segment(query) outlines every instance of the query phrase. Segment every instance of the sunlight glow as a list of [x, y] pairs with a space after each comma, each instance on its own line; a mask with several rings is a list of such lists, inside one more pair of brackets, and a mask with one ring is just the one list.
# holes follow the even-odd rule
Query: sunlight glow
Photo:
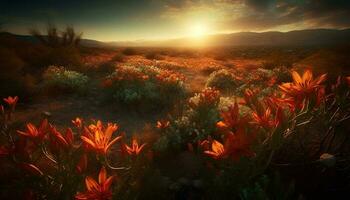
[[190, 35], [195, 38], [200, 38], [208, 34], [208, 27], [203, 23], [196, 23], [191, 26]]

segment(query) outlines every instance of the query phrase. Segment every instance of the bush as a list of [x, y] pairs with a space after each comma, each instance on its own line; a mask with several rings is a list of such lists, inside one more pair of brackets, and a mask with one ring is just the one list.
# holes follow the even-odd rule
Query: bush
[[156, 52], [149, 52], [145, 54], [145, 58], [149, 59], [150, 60], [163, 60], [163, 57], [161, 56]]
[[291, 82], [292, 80], [291, 76], [290, 75], [290, 70], [288, 68], [284, 67], [277, 67], [273, 69], [274, 76], [276, 77], [276, 83]]
[[66, 66], [67, 69], [77, 71], [84, 71], [83, 67], [82, 69], [83, 63], [82, 65], [80, 53], [78, 49], [73, 47], [62, 47], [60, 48], [56, 48], [48, 49], [46, 56], [44, 58], [46, 61], [47, 65], [64, 66]]
[[87, 84], [89, 80], [87, 76], [75, 71], [66, 70], [64, 67], [50, 66], [49, 66], [47, 70], [44, 72], [43, 77], [43, 88], [50, 94], [68, 93], [72, 93], [76, 92], [80, 94], [83, 94], [88, 89]]
[[115, 63], [108, 61], [101, 63], [100, 65], [95, 68], [96, 69], [91, 71], [95, 71], [92, 73], [97, 73], [95, 72], [100, 73], [109, 74], [114, 72], [116, 67]]
[[180, 100], [185, 96], [186, 92], [182, 76], [169, 70], [166, 70], [151, 66], [121, 66], [116, 71], [105, 78], [103, 85], [106, 88], [107, 96], [113, 98], [119, 103], [135, 108], [143, 109], [164, 108]]
[[111, 61], [116, 62], [124, 62], [125, 60], [125, 55], [119, 52], [116, 54], [115, 54], [111, 60]]
[[133, 48], [125, 48], [122, 52], [123, 54], [129, 56], [133, 55], [137, 55], [137, 51]]
[[188, 102], [185, 107], [186, 109], [183, 114], [177, 117], [173, 118], [170, 122], [170, 127], [163, 132], [161, 137], [155, 145], [156, 149], [161, 152], [173, 151], [177, 151], [187, 149], [187, 144], [195, 142], [205, 138], [216, 130], [215, 124], [219, 119], [219, 109], [220, 95], [219, 91], [211, 88], [206, 88], [201, 92], [196, 94], [188, 100]]
[[238, 85], [237, 81], [233, 75], [232, 73], [225, 69], [221, 69], [221, 70], [211, 73], [206, 83], [206, 87], [212, 87], [217, 89], [224, 93], [229, 93], [230, 91], [232, 92]]

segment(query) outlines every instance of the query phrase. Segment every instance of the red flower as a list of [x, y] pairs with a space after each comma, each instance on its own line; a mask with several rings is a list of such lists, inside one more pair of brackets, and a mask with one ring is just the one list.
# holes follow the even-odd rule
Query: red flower
[[292, 98], [296, 107], [298, 108], [302, 108], [303, 107], [303, 103], [304, 99], [309, 100], [313, 97], [315, 97], [316, 101], [320, 101], [321, 96], [318, 95], [320, 89], [324, 88], [321, 84], [326, 80], [326, 74], [324, 74], [314, 79], [313, 80], [313, 75], [311, 71], [310, 70], [306, 70], [302, 76], [302, 78], [297, 72], [293, 71], [292, 75], [294, 82], [290, 83], [284, 83], [281, 85], [279, 87], [286, 96]]
[[169, 121], [163, 120], [159, 120], [161, 121], [157, 121], [156, 128], [160, 129], [164, 129], [168, 127], [169, 127], [170, 123]]
[[211, 144], [211, 150], [208, 150], [204, 151], [204, 153], [215, 159], [220, 159], [224, 157], [225, 155], [225, 149], [223, 145], [224, 144], [222, 144], [216, 140], [213, 140]]
[[102, 122], [98, 121], [96, 125], [92, 124], [88, 127], [90, 128], [85, 128], [85, 130], [83, 134], [83, 136], [81, 136], [82, 141], [86, 144], [87, 148], [95, 151], [98, 153], [102, 154], [106, 154], [109, 148], [116, 142], [121, 139], [121, 136], [119, 136], [110, 141], [113, 133], [118, 129], [118, 126], [115, 124], [108, 123], [107, 129], [103, 130]]
[[57, 130], [55, 127], [50, 124], [49, 123], [50, 128], [50, 132], [51, 132], [55, 139], [56, 140], [50, 141], [58, 145], [55, 146], [61, 146], [68, 147], [73, 145], [74, 140], [74, 136], [72, 131], [69, 127], [68, 129], [67, 127], [66, 134], [64, 135], [58, 131]]
[[261, 114], [257, 112], [256, 111], [252, 112], [252, 119], [254, 120], [253, 123], [255, 123], [263, 127], [268, 129], [274, 127], [276, 127], [279, 123], [280, 122], [276, 119], [273, 119], [273, 118], [270, 107], [269, 109], [268, 107], [263, 114]]
[[[204, 153], [215, 159], [218, 159], [231, 158], [234, 160], [239, 160], [239, 158], [243, 156], [248, 157], [255, 155], [253, 151], [251, 149], [252, 144], [255, 139], [255, 134], [253, 134], [249, 135], [244, 132], [243, 129], [239, 129], [236, 133], [231, 133], [233, 132], [228, 133], [225, 135], [224, 144], [221, 143], [214, 139], [211, 143], [211, 147], [209, 147], [209, 149], [204, 151]], [[209, 141], [205, 140], [200, 144], [202, 148], [208, 148]]]
[[18, 101], [18, 96], [13, 97], [9, 96], [9, 97], [3, 99], [10, 107], [13, 112], [15, 109], [15, 107]]
[[218, 90], [208, 87], [203, 90], [194, 97], [189, 100], [189, 105], [191, 108], [206, 107], [215, 105], [219, 103], [220, 97], [220, 93]]
[[111, 176], [107, 178], [107, 174], [106, 169], [102, 167], [99, 173], [98, 179], [98, 183], [92, 178], [88, 176], [87, 178], [86, 176], [85, 182], [87, 190], [85, 193], [78, 193], [75, 197], [75, 199], [80, 200], [107, 200], [112, 198], [112, 192], [110, 189], [110, 187], [113, 181], [114, 177], [115, 176]]
[[77, 119], [72, 120], [72, 122], [77, 128], [81, 128], [83, 124], [83, 120], [81, 118], [77, 117], [75, 118]]
[[248, 89], [247, 88], [244, 92], [244, 96], [243, 97], [244, 99], [243, 104], [245, 104], [249, 106], [254, 105], [257, 103], [257, 97], [256, 97], [259, 92], [259, 90], [257, 89], [252, 89], [254, 90]]
[[130, 155], [137, 155], [135, 156], [139, 155], [146, 144], [147, 143], [145, 143], [140, 146], [139, 145], [136, 139], [135, 138], [132, 140], [132, 144], [133, 145], [129, 146], [126, 144], [125, 143], [126, 152]]
[[224, 112], [221, 113], [221, 118], [222, 116], [223, 120], [218, 122], [216, 125], [219, 129], [224, 129], [222, 130], [229, 129], [236, 129], [241, 126], [245, 124], [248, 120], [247, 121], [247, 117], [240, 118], [238, 103], [236, 101], [232, 107], [232, 105], [230, 106], [228, 111]]
[[33, 139], [37, 141], [41, 141], [44, 138], [47, 131], [48, 123], [47, 119], [44, 119], [41, 123], [39, 127], [38, 128], [34, 125], [31, 123], [29, 123], [25, 126], [27, 126], [27, 131], [21, 131], [17, 130], [17, 131], [19, 134], [29, 138]]
[[252, 143], [254, 142], [255, 138], [255, 134], [249, 134], [245, 133], [243, 129], [239, 129], [236, 133], [230, 133], [226, 135], [226, 139], [224, 144], [226, 152], [225, 152], [227, 156], [231, 157], [234, 160], [239, 160], [240, 157], [251, 157], [255, 155], [253, 151], [251, 149]]

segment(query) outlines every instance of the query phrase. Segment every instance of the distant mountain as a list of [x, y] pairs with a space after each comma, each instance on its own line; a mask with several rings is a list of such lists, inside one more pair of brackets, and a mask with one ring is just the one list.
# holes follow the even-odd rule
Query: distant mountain
[[[39, 41], [34, 37], [30, 35], [19, 35], [7, 32], [0, 32], [0, 38], [4, 39], [5, 38], [11, 39], [15, 38], [21, 41], [34, 43], [38, 43]], [[99, 41], [90, 39], [83, 39], [82, 38], [81, 43], [83, 46], [94, 47], [102, 47], [109, 46], [109, 44], [104, 42]]]
[[[106, 47], [129, 46], [173, 46], [177, 47], [194, 46], [257, 46], [261, 45], [276, 46], [304, 46], [327, 45], [350, 44], [350, 29], [337, 30], [333, 29], [311, 29], [309, 30], [299, 30], [287, 32], [263, 32], [259, 33], [255, 32], [242, 32], [227, 34], [218, 34], [205, 36], [201, 39], [191, 38], [182, 38], [158, 41], [140, 41], [122, 42], [124, 41], [116, 42], [104, 42], [88, 39], [82, 39], [81, 45], [92, 47]], [[0, 33], [0, 36], [7, 34], [14, 36], [18, 39], [33, 42], [38, 42], [34, 37], [25, 35], [17, 35], [9, 33]]]
[[327, 45], [350, 44], [350, 29], [339, 30], [329, 29], [314, 29], [310, 30], [302, 30], [286, 32], [263, 32], [259, 33], [255, 32], [242, 32], [227, 34], [222, 34], [210, 35], [202, 38], [201, 40], [193, 38], [187, 38], [177, 39], [153, 43], [156, 45], [175, 46], [185, 46], [189, 44], [208, 46], [257, 46], [261, 45], [276, 46], [300, 46], [323, 45]]

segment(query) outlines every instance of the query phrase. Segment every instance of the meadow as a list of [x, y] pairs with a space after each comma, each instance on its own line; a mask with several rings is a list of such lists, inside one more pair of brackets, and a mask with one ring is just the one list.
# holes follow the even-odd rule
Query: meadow
[[328, 198], [337, 199], [349, 195], [350, 179], [350, 128], [350, 69], [348, 46], [239, 46], [196, 48], [164, 47], [91, 47], [80, 45], [80, 36], [74, 33], [73, 29], [68, 28], [61, 37], [40, 37], [40, 33], [32, 32], [39, 42], [24, 41], [10, 35], [0, 35], [0, 89], [1, 93], [0, 152], [0, 199], [220, 199], [305, 199]]

